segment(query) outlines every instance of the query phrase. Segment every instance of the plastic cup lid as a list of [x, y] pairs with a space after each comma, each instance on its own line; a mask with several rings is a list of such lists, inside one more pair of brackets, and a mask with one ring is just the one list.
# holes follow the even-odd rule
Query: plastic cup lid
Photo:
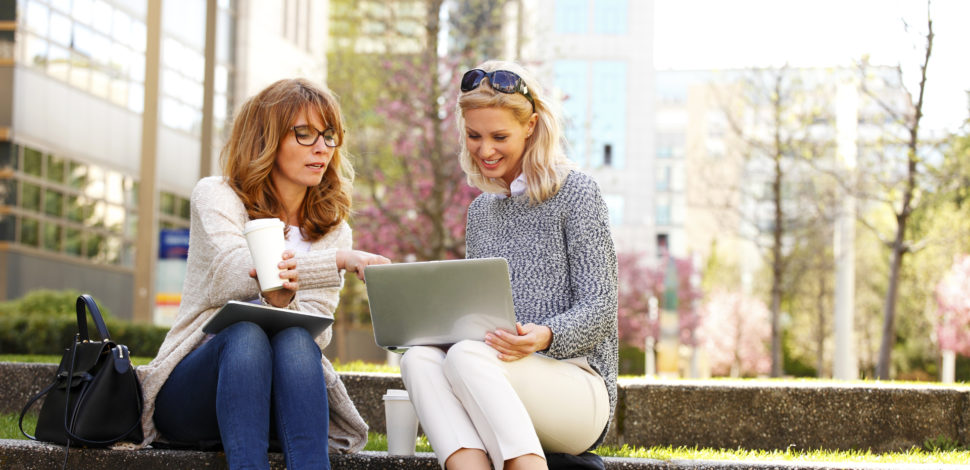
[[383, 399], [388, 400], [409, 400], [408, 394], [406, 390], [394, 389], [388, 389], [386, 393], [383, 397]]
[[280, 219], [276, 218], [262, 218], [260, 219], [254, 219], [246, 222], [244, 228], [244, 234], [253, 231], [269, 227], [274, 227], [276, 226], [283, 227], [284, 223]]

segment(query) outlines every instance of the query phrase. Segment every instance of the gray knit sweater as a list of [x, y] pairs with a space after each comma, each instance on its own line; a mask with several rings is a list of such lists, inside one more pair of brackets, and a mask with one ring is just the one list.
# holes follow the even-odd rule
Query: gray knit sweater
[[[617, 260], [610, 232], [607, 208], [595, 180], [580, 172], [572, 170], [556, 195], [537, 205], [530, 204], [527, 194], [506, 198], [487, 193], [480, 195], [469, 207], [466, 236], [466, 256], [470, 258], [501, 257], [509, 262], [515, 312], [518, 322], [549, 326], [553, 333], [552, 344], [544, 354], [559, 359], [585, 356], [590, 364], [604, 379], [609, 393], [611, 417], [615, 409], [618, 350], [617, 314]], [[593, 447], [603, 442], [605, 429]]]

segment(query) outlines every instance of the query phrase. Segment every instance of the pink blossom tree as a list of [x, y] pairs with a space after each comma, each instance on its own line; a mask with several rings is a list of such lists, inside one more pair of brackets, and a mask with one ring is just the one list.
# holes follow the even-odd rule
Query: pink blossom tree
[[650, 297], [661, 298], [664, 288], [664, 282], [663, 272], [656, 269], [649, 263], [645, 255], [632, 253], [621, 253], [617, 255], [619, 276], [618, 287], [618, 318], [619, 338], [621, 342], [641, 349], [645, 349], [645, 339], [650, 336], [659, 341], [659, 316], [651, 319], [649, 315], [649, 301]]
[[718, 292], [713, 294], [705, 304], [700, 333], [709, 357], [712, 373], [716, 375], [745, 376], [761, 375], [769, 373], [771, 369], [771, 359], [769, 347], [771, 335], [770, 312], [763, 302], [747, 295], [734, 292]]
[[354, 226], [356, 248], [383, 254], [394, 261], [433, 260], [464, 257], [465, 221], [468, 204], [481, 192], [467, 184], [458, 161], [458, 131], [455, 127], [455, 108], [461, 74], [485, 58], [499, 56], [502, 47], [493, 31], [501, 30], [505, 0], [496, 1], [476, 0], [418, 0], [402, 8], [391, 3], [363, 9], [354, 0], [332, 0], [331, 51], [328, 57], [328, 84], [340, 98], [349, 129], [346, 148], [357, 171]]
[[957, 256], [950, 269], [938, 284], [935, 290], [939, 316], [936, 330], [939, 343], [941, 349], [955, 352], [964, 356], [970, 356], [970, 255]]
[[619, 284], [618, 303], [618, 315], [619, 337], [621, 342], [641, 349], [645, 349], [645, 339], [652, 336], [656, 342], [660, 340], [659, 315], [655, 318], [649, 317], [649, 301], [651, 297], [658, 299], [659, 310], [676, 310], [678, 314], [679, 343], [692, 347], [696, 345], [696, 337], [694, 333], [699, 325], [700, 314], [695, 307], [695, 301], [701, 298], [701, 290], [692, 285], [693, 267], [689, 260], [672, 258], [664, 254], [659, 263], [652, 260], [642, 253], [619, 253], [618, 258]]

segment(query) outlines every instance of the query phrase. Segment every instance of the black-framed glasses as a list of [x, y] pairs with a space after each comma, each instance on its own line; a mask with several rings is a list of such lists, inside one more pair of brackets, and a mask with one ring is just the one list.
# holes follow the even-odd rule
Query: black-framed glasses
[[338, 146], [335, 129], [329, 128], [322, 131], [318, 131], [313, 127], [306, 125], [292, 127], [296, 140], [300, 145], [307, 146], [313, 146], [321, 136], [323, 138], [324, 144], [328, 147], [333, 148]]
[[507, 94], [511, 94], [520, 93], [527, 98], [535, 110], [535, 104], [534, 99], [531, 95], [525, 82], [520, 76], [513, 72], [505, 70], [497, 70], [490, 72], [486, 72], [480, 69], [472, 69], [465, 73], [462, 79], [460, 88], [462, 92], [467, 92], [479, 87], [484, 78], [488, 78], [490, 86], [495, 90]]

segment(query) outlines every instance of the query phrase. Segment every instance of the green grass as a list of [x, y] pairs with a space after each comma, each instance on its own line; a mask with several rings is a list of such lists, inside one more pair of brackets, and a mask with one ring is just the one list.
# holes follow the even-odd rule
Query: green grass
[[[624, 446], [620, 447], [603, 446], [594, 451], [604, 457], [619, 457], [661, 460], [767, 461], [832, 462], [886, 463], [901, 464], [964, 464], [970, 460], [970, 451], [943, 437], [926, 441], [923, 448], [913, 448], [906, 452], [878, 453], [867, 451], [794, 450], [782, 451], [772, 451], [737, 449], [719, 449], [661, 446], [645, 448]], [[19, 412], [10, 414], [0, 414], [0, 439], [25, 439], [19, 431], [18, 424]], [[364, 451], [386, 451], [387, 447], [386, 435], [370, 432]], [[419, 436], [416, 443], [416, 452], [433, 452], [425, 436]], [[32, 433], [36, 425], [37, 413], [30, 413], [25, 418], [24, 429]]]
[[[368, 451], [387, 451], [387, 442], [386, 435], [374, 432], [368, 432], [368, 441], [363, 450]], [[433, 452], [433, 451], [425, 435], [419, 435], [416, 441], [416, 452]]]
[[385, 364], [369, 363], [361, 361], [352, 361], [345, 364], [336, 359], [331, 362], [337, 372], [362, 372], [399, 374], [400, 370], [399, 367], [391, 366]]
[[[9, 414], [0, 414], [0, 438], [5, 439], [26, 439], [19, 430], [18, 422], [20, 413], [13, 413]], [[24, 421], [24, 430], [32, 434], [36, 426], [37, 418], [37, 411], [25, 414]]]
[[[53, 355], [28, 355], [2, 354], [0, 357], [0, 362], [11, 362], [34, 363], [46, 363], [59, 364], [61, 360], [61, 356]], [[153, 358], [145, 357], [131, 356], [132, 363], [137, 366], [148, 364]]]
[[783, 451], [779, 450], [770, 451], [739, 449], [716, 449], [662, 446], [646, 448], [632, 448], [625, 445], [619, 448], [606, 446], [598, 448], [595, 452], [602, 456], [638, 458], [662, 460], [706, 460], [729, 461], [787, 461], [810, 462], [849, 462], [872, 463], [913, 464], [966, 464], [970, 459], [970, 450], [937, 450], [933, 451], [915, 447], [906, 452], [874, 453], [870, 451], [794, 450]]

